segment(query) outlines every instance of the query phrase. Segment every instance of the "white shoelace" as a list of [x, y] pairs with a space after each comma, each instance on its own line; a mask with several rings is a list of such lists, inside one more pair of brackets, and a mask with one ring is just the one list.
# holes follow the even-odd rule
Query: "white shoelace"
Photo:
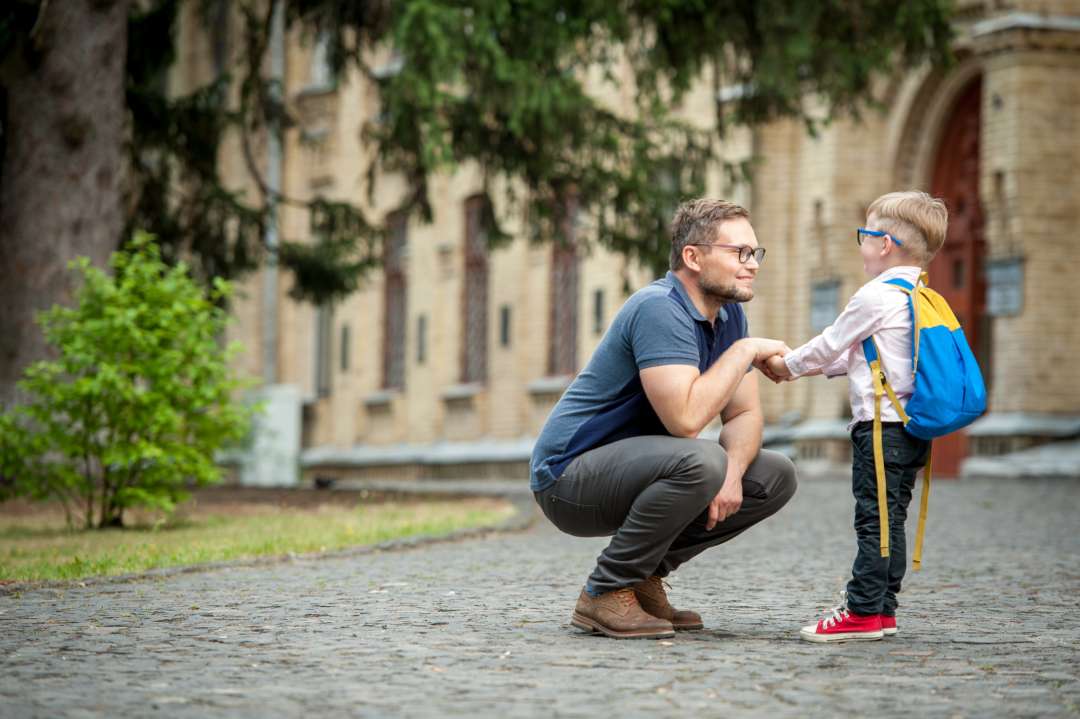
[[840, 594], [841, 603], [829, 610], [831, 614], [821, 621], [824, 628], [829, 628], [837, 624], [848, 616], [849, 611], [846, 605], [846, 591], [841, 591]]

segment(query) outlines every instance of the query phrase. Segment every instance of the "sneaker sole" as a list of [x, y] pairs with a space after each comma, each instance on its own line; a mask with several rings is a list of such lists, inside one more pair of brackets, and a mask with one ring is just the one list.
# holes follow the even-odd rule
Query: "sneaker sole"
[[827, 634], [819, 634], [812, 632], [800, 631], [800, 638], [807, 641], [818, 643], [845, 642], [846, 641], [870, 641], [881, 640], [884, 636], [884, 632], [880, 630], [875, 632], [858, 632]]
[[620, 639], [659, 639], [672, 638], [675, 634], [674, 630], [668, 631], [651, 631], [647, 630], [624, 632], [612, 630], [574, 611], [571, 622], [572, 626], [592, 634], [598, 633], [611, 638]]
[[898, 634], [898, 628], [891, 628], [889, 629], [883, 629], [883, 636], [894, 636]]

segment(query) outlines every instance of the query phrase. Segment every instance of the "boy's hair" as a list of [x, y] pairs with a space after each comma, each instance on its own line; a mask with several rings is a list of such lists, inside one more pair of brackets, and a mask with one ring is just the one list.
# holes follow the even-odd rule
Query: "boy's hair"
[[867, 216], [875, 215], [880, 229], [893, 235], [903, 243], [903, 247], [911, 257], [925, 268], [941, 248], [945, 240], [948, 222], [948, 212], [944, 202], [922, 191], [905, 191], [885, 194], [875, 200], [867, 209]]
[[677, 209], [670, 226], [671, 252], [669, 265], [672, 272], [681, 269], [684, 265], [682, 258], [683, 249], [690, 244], [706, 243], [714, 241], [718, 225], [725, 221], [740, 218], [749, 220], [749, 212], [739, 205], [722, 200], [706, 198], [699, 198], [682, 203]]

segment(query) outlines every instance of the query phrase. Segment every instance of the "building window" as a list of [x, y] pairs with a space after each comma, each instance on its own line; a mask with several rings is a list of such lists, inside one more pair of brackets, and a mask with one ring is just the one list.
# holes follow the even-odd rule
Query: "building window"
[[427, 316], [422, 314], [417, 317], [417, 354], [416, 358], [417, 364], [423, 365], [426, 361], [427, 349]]
[[601, 335], [605, 328], [604, 303], [604, 293], [603, 289], [595, 289], [593, 297], [593, 333], [596, 335]]
[[331, 387], [331, 371], [332, 365], [331, 340], [333, 313], [330, 305], [319, 305], [316, 310], [316, 342], [315, 379], [316, 393], [319, 398], [329, 396]]
[[826, 280], [813, 283], [811, 291], [811, 299], [810, 320], [812, 332], [819, 333], [833, 323], [838, 314], [840, 282], [836, 280]]
[[488, 208], [485, 196], [474, 196], [465, 202], [465, 255], [463, 317], [463, 337], [461, 383], [485, 382], [486, 378], [488, 319], [487, 305], [488, 289], [488, 244], [487, 221]]
[[572, 195], [561, 203], [556, 218], [558, 231], [552, 251], [551, 275], [549, 355], [548, 370], [549, 375], [571, 375], [576, 372], [579, 272], [579, 264], [577, 248], [577, 228], [578, 202]]
[[504, 348], [510, 347], [511, 343], [511, 309], [510, 305], [504, 305], [500, 307], [500, 346]]
[[340, 349], [340, 369], [343, 373], [349, 369], [350, 357], [350, 328], [347, 324], [342, 326], [341, 330]]
[[387, 217], [387, 234], [384, 247], [383, 259], [385, 280], [384, 284], [383, 381], [383, 389], [403, 389], [405, 384], [407, 285], [406, 267], [407, 239], [407, 216], [401, 211]]

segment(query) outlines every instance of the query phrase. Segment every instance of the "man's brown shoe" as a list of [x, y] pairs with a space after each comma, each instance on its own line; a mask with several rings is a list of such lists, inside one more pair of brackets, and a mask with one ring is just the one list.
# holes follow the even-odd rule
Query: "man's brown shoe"
[[583, 590], [579, 598], [573, 614], [571, 624], [580, 629], [593, 633], [598, 632], [610, 637], [624, 639], [650, 639], [669, 638], [674, 636], [673, 626], [670, 621], [652, 616], [644, 611], [635, 596], [633, 589], [626, 587], [602, 594], [598, 597], [593, 597]]
[[654, 575], [634, 586], [633, 590], [642, 608], [651, 615], [668, 620], [675, 630], [698, 630], [704, 628], [700, 615], [695, 612], [687, 610], [677, 610], [671, 605], [667, 597], [663, 580], [659, 577]]

